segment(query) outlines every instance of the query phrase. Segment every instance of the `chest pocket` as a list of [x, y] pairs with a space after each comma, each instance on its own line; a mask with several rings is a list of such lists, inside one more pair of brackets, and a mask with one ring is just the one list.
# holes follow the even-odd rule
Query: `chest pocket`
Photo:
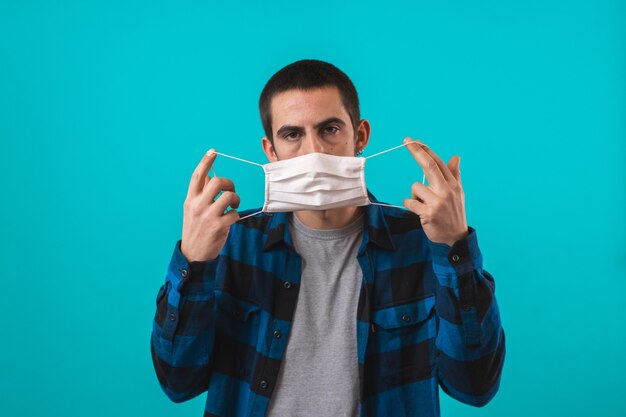
[[[259, 333], [259, 326], [261, 311], [260, 306], [234, 297], [230, 294], [222, 291], [215, 290], [216, 318], [216, 327], [217, 333], [216, 337], [232, 349], [236, 349], [236, 346], [256, 346], [257, 340]], [[224, 361], [230, 361], [235, 358], [220, 358]]]
[[260, 309], [259, 305], [235, 298], [227, 292], [217, 290], [214, 292], [217, 309], [220, 316], [226, 316], [241, 322], [246, 322], [251, 320], [256, 316]]
[[367, 350], [365, 362], [365, 371], [370, 377], [371, 382], [366, 388], [366, 396], [372, 395], [390, 388], [426, 378], [433, 374], [435, 363], [435, 338], [437, 328], [435, 310], [435, 295], [415, 301], [378, 309], [371, 311], [371, 332], [368, 338]]
[[[371, 320], [373, 324], [372, 329], [374, 333], [378, 332], [382, 343], [403, 344], [417, 343], [421, 339], [425, 339], [434, 336], [434, 326], [424, 326], [429, 322], [434, 324], [434, 320], [429, 320], [434, 318], [433, 312], [435, 304], [435, 295], [412, 302], [379, 309], [372, 311]], [[396, 340], [392, 340], [405, 335], [406, 339]]]

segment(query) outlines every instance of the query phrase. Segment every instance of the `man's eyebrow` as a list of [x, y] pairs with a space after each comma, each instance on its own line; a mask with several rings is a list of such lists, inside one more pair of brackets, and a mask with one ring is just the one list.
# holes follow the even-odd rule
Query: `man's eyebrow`
[[[314, 125], [314, 128], [317, 129], [331, 123], [336, 123], [344, 127], [347, 124], [343, 120], [337, 117], [330, 117]], [[279, 136], [283, 133], [287, 131], [303, 132], [304, 128], [299, 126], [289, 125], [282, 125], [277, 131], [276, 135]]]
[[342, 125], [340, 126], [345, 126], [345, 122], [341, 119], [337, 117], [330, 117], [316, 124], [314, 127], [316, 129], [331, 123], [336, 123]]
[[278, 129], [276, 135], [281, 137], [282, 133], [289, 131], [302, 132], [305, 130], [302, 127], [290, 125], [283, 125]]

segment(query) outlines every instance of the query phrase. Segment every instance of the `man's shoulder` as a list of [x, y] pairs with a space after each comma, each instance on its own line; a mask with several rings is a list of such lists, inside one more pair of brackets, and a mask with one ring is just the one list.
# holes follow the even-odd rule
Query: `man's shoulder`
[[397, 207], [385, 206], [379, 206], [383, 216], [383, 218], [389, 231], [392, 236], [400, 236], [415, 230], [422, 229], [422, 225], [419, 216], [409, 210]]
[[256, 230], [262, 232], [267, 231], [268, 224], [272, 219], [272, 213], [262, 212], [260, 208], [252, 208], [254, 209], [249, 209], [238, 211], [240, 220], [233, 224], [233, 228], [237, 228]]
[[261, 208], [253, 208], [239, 211], [239, 218], [230, 228], [230, 234], [236, 234], [240, 239], [260, 235], [262, 235], [268, 231], [269, 224], [272, 220], [272, 213], [266, 213], [261, 211]]

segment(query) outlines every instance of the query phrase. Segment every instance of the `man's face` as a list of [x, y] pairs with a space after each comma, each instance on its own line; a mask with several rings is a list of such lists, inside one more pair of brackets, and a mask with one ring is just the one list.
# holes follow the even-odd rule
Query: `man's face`
[[369, 138], [370, 127], [366, 120], [361, 120], [355, 134], [349, 115], [343, 105], [339, 91], [336, 87], [324, 87], [305, 91], [294, 89], [275, 95], [272, 99], [270, 107], [272, 118], [273, 146], [267, 137], [263, 137], [263, 148], [270, 161], [283, 160], [310, 153], [317, 152], [340, 156], [354, 156], [356, 152], [363, 150]]

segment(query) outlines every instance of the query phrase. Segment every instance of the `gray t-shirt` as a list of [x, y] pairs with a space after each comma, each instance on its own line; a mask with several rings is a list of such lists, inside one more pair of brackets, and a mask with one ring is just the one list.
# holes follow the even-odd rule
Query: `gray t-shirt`
[[361, 286], [362, 272], [356, 257], [361, 242], [363, 226], [363, 214], [351, 224], [341, 228], [321, 230], [309, 228], [300, 222], [294, 214], [289, 215], [289, 225], [295, 248], [303, 261], [300, 290], [285, 354], [278, 376], [277, 384], [270, 402], [267, 415], [274, 417], [304, 417], [313, 416], [354, 417], [359, 415], [359, 385], [356, 328], [357, 306]]

